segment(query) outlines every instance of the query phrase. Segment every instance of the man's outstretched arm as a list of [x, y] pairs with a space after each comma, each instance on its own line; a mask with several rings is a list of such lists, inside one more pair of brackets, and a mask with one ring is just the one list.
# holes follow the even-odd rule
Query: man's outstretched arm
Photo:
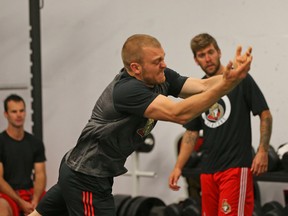
[[[192, 95], [178, 102], [173, 101], [164, 95], [158, 95], [154, 100], [147, 108], [144, 115], [148, 118], [178, 123], [182, 125], [193, 119], [205, 111], [222, 97], [228, 93], [242, 81], [247, 75], [252, 62], [252, 54], [251, 56], [252, 49], [250, 48], [241, 56], [241, 47], [238, 46], [234, 62], [229, 62], [226, 67], [226, 70], [222, 76], [215, 76], [207, 79], [204, 82], [196, 79], [187, 79], [181, 91], [180, 96], [184, 97], [188, 95]], [[195, 90], [195, 85], [198, 88]]]

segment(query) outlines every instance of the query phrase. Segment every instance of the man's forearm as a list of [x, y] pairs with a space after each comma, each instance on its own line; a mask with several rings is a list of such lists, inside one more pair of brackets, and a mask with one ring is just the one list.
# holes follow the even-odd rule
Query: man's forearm
[[22, 199], [21, 198], [9, 184], [2, 178], [0, 181], [0, 192], [5, 194], [15, 201], [18, 205], [19, 205]]
[[45, 190], [46, 186], [46, 177], [43, 173], [42, 175], [36, 176], [34, 183], [34, 190], [33, 199], [36, 199], [38, 202], [40, 198]]
[[260, 139], [259, 150], [264, 150], [262, 151], [268, 152], [270, 143], [270, 140], [272, 132], [272, 116], [269, 110], [268, 110], [261, 112], [260, 121]]
[[194, 131], [186, 130], [182, 138], [180, 146], [180, 149], [177, 161], [175, 165], [175, 168], [182, 170], [185, 165], [189, 159], [191, 154], [192, 153], [196, 142], [198, 137], [198, 132]]

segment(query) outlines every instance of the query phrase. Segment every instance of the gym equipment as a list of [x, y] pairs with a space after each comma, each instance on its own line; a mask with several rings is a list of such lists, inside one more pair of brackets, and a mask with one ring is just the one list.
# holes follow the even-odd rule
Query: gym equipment
[[261, 205], [259, 201], [255, 200], [254, 205], [254, 207], [252, 216], [262, 216], [263, 215], [262, 210], [262, 209]]
[[254, 198], [255, 202], [261, 203], [261, 198], [260, 189], [257, 181], [253, 180], [253, 186], [254, 194]]
[[281, 164], [284, 169], [285, 172], [288, 172], [288, 152], [284, 153], [281, 160]]
[[182, 206], [181, 216], [201, 216], [201, 204], [197, 201], [196, 200], [191, 198], [187, 198], [187, 199], [183, 201]]
[[284, 169], [284, 171], [288, 172], [288, 143], [283, 143], [285, 144], [281, 144], [278, 148], [277, 153], [280, 159], [282, 168]]
[[131, 156], [133, 164], [132, 169], [132, 170], [124, 174], [126, 176], [131, 176], [132, 178], [132, 196], [134, 197], [139, 195], [139, 191], [140, 177], [155, 177], [156, 175], [156, 173], [154, 172], [144, 171], [140, 171], [138, 167], [139, 167], [139, 152], [134, 152]]
[[[162, 200], [155, 197], [146, 197], [138, 196], [140, 197], [136, 197], [134, 203], [133, 201], [129, 208], [126, 215], [133, 216], [148, 216], [153, 207], [158, 206], [166, 206], [164, 202]], [[123, 216], [125, 216], [124, 214]]]
[[147, 135], [142, 144], [140, 144], [138, 148], [135, 150], [138, 152], [148, 153], [152, 151], [155, 145], [155, 139], [153, 135], [153, 133], [152, 135], [151, 133]]
[[186, 207], [182, 210], [182, 212], [181, 216], [200, 216], [201, 214], [201, 209], [198, 209], [200, 208], [194, 205], [190, 205]]
[[116, 215], [119, 215], [121, 209], [123, 205], [126, 201], [131, 199], [131, 195], [119, 194], [115, 195], [114, 196], [114, 200], [116, 211]]
[[279, 146], [277, 150], [277, 154], [278, 154], [280, 159], [282, 159], [283, 155], [287, 152], [288, 152], [288, 143], [284, 143], [280, 145]]
[[165, 214], [165, 210], [166, 206], [154, 206], [151, 210], [149, 216], [166, 216]]
[[121, 209], [120, 208], [118, 214], [115, 215], [119, 216], [128, 216], [128, 212], [129, 208], [133, 205], [132, 204], [135, 200], [139, 198], [140, 197], [133, 197], [135, 198], [131, 198], [125, 201], [122, 206]]
[[138, 169], [139, 165], [139, 154], [142, 153], [147, 153], [152, 151], [155, 145], [155, 141], [154, 137], [151, 133], [147, 135], [142, 144], [140, 144], [133, 154], [131, 156], [133, 165], [132, 170], [124, 174], [126, 176], [132, 176], [133, 183], [132, 188], [132, 195], [133, 197], [138, 196], [139, 188], [139, 178], [142, 177], [155, 177], [157, 173], [153, 172], [141, 171]]
[[262, 207], [263, 216], [285, 216], [284, 213], [284, 208], [279, 202], [275, 201], [273, 201], [265, 203]]
[[280, 159], [278, 155], [273, 146], [270, 145], [268, 151], [268, 172], [275, 171], [279, 169], [280, 165]]
[[165, 212], [165, 216], [201, 216], [201, 203], [191, 198], [188, 198], [183, 201], [181, 201], [178, 203], [174, 203], [167, 206], [166, 205]]
[[166, 205], [161, 199], [154, 197], [149, 197], [141, 196], [131, 197], [130, 195], [120, 194], [116, 194], [118, 195], [114, 195], [114, 199], [116, 210], [116, 216], [161, 216], [161, 214], [164, 216], [164, 210], [166, 206]]
[[40, 16], [40, 1], [35, 1], [29, 0], [29, 19], [30, 39], [31, 37], [30, 44], [30, 50], [31, 50], [30, 54], [31, 68], [30, 66], [32, 78], [31, 79], [31, 95], [33, 99], [32, 102], [32, 119], [33, 123], [32, 128], [33, 134], [41, 140], [43, 140], [42, 107], [42, 89], [41, 66], [41, 39]]
[[168, 205], [167, 205], [164, 211], [165, 216], [180, 216], [181, 214], [181, 205], [180, 207], [177, 203], [173, 203]]
[[287, 216], [288, 214], [288, 205], [286, 205], [283, 210], [284, 215]]

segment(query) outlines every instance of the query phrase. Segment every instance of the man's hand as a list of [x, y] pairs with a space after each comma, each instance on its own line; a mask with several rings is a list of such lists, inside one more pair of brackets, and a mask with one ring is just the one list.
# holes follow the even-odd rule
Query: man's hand
[[263, 173], [267, 172], [268, 168], [268, 152], [264, 151], [259, 151], [259, 149], [255, 156], [252, 163], [251, 170], [253, 174], [257, 176]]
[[247, 50], [242, 56], [241, 54], [242, 50], [242, 46], [238, 46], [236, 50], [236, 52], [235, 57], [233, 62], [229, 62], [226, 67], [226, 70], [223, 74], [223, 79], [224, 81], [228, 91], [233, 88], [237, 85], [247, 76], [248, 72], [250, 69], [251, 63], [253, 58], [251, 54], [252, 53], [252, 49], [250, 46]]
[[32, 213], [34, 211], [34, 207], [31, 203], [26, 201], [22, 199], [19, 204], [20, 207], [23, 211], [25, 215]]
[[180, 188], [181, 187], [177, 185], [177, 183], [179, 179], [179, 178], [181, 175], [181, 170], [176, 168], [174, 168], [174, 169], [171, 173], [169, 179], [169, 185], [170, 189], [175, 190], [173, 191], [178, 191]]
[[239, 45], [236, 50], [236, 51], [233, 63], [233, 68], [235, 69], [240, 65], [246, 62], [248, 57], [251, 56], [252, 50], [252, 49], [250, 46], [245, 53], [246, 54], [241, 55], [242, 49], [241, 45], [240, 47]]

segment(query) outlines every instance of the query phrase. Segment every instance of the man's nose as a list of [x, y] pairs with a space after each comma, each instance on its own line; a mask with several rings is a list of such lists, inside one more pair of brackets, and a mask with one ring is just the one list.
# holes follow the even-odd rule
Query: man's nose
[[167, 66], [165, 61], [163, 60], [160, 64], [160, 65], [162, 68], [166, 68]]
[[211, 61], [211, 58], [208, 54], [207, 56], [206, 54], [205, 59], [207, 62]]

